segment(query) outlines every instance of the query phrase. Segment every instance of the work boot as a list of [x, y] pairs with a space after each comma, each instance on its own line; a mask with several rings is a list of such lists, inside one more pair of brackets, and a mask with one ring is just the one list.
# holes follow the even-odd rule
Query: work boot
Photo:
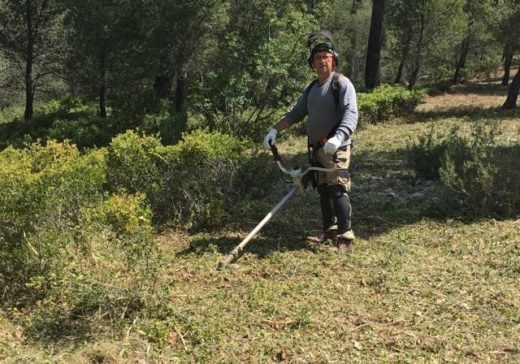
[[340, 254], [347, 254], [352, 252], [352, 246], [355, 239], [355, 238], [354, 234], [352, 230], [348, 230], [348, 231], [342, 234], [337, 236], [337, 247]]
[[308, 236], [306, 241], [318, 244], [323, 244], [329, 240], [334, 243], [337, 239], [337, 225], [332, 225], [324, 232], [323, 232], [316, 236]]

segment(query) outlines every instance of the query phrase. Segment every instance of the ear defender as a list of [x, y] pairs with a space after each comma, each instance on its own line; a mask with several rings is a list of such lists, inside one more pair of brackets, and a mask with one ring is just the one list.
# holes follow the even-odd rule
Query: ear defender
[[335, 63], [335, 67], [338, 67], [339, 63], [339, 54], [335, 51], [333, 51], [333, 58]]
[[327, 51], [332, 53], [336, 68], [339, 63], [339, 55], [335, 50], [335, 46], [333, 38], [329, 30], [322, 29], [317, 31], [310, 33], [307, 40], [307, 46], [310, 50], [310, 55], [307, 60], [308, 65], [312, 70], [313, 57], [316, 52], [321, 51]]

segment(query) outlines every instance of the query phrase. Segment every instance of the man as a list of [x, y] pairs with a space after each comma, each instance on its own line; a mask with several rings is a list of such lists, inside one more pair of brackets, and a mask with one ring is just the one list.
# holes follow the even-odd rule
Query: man
[[276, 138], [279, 132], [308, 116], [307, 132], [312, 164], [334, 170], [328, 173], [320, 172], [315, 172], [315, 180], [319, 194], [323, 224], [323, 233], [316, 237], [308, 237], [309, 240], [321, 243], [327, 240], [331, 240], [336, 243], [340, 253], [348, 253], [351, 249], [355, 238], [351, 225], [351, 205], [347, 194], [350, 190], [350, 178], [348, 172], [352, 143], [352, 135], [357, 128], [358, 115], [355, 89], [350, 80], [344, 76], [335, 72], [338, 62], [338, 58], [330, 32], [323, 30], [311, 34], [307, 42], [310, 49], [309, 66], [317, 73], [317, 80], [313, 81], [305, 90], [291, 110], [268, 132], [264, 139], [264, 143], [267, 148], [276, 142]]

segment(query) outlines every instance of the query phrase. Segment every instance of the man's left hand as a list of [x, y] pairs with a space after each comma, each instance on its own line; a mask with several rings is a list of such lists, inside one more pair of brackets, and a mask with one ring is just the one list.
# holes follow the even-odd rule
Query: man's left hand
[[327, 154], [334, 154], [338, 149], [341, 143], [341, 141], [335, 136], [331, 138], [330, 138], [323, 147], [324, 152]]

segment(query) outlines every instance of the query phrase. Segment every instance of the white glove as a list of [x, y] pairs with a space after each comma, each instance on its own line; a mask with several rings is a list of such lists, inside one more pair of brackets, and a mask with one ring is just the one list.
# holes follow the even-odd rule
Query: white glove
[[327, 154], [334, 154], [340, 146], [341, 142], [335, 135], [334, 137], [330, 138], [323, 147], [324, 152]]
[[263, 143], [266, 148], [270, 149], [270, 144], [274, 145], [276, 142], [276, 138], [278, 133], [277, 129], [273, 128], [271, 128], [265, 137]]

